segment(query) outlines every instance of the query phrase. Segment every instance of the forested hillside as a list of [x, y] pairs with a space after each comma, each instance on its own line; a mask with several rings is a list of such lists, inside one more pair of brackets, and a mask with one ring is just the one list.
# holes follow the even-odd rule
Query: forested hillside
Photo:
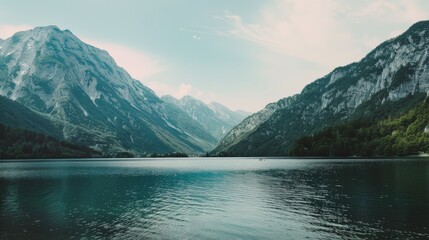
[[328, 128], [313, 136], [307, 136], [296, 141], [290, 151], [290, 155], [295, 156], [396, 156], [400, 156], [411, 155], [429, 152], [429, 130], [428, 126], [429, 114], [429, 98], [425, 100], [402, 115], [397, 117], [376, 121], [370, 118], [355, 120], [351, 122]]
[[50, 136], [21, 129], [13, 128], [0, 124], [0, 159], [33, 158], [72, 158], [93, 157], [100, 156], [100, 153], [89, 148], [69, 143], [65, 141], [60, 141]]

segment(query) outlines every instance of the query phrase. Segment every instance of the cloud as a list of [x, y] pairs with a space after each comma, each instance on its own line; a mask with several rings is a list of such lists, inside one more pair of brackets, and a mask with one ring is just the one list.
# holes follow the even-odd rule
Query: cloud
[[199, 99], [203, 98], [208, 95], [206, 94], [205, 94], [200, 90], [188, 83], [180, 83], [179, 86], [175, 87], [163, 83], [152, 81], [147, 83], [147, 85], [161, 96], [164, 95], [170, 95], [174, 97], [179, 99], [185, 96], [189, 95]]
[[[250, 41], [261, 45], [277, 52], [279, 51], [292, 57], [307, 61], [314, 62], [330, 67], [340, 62], [346, 62], [359, 56], [359, 52], [349, 48], [346, 43], [353, 40], [352, 35], [343, 29], [337, 18], [337, 14], [342, 9], [337, 1], [327, 0], [282, 0], [270, 5], [261, 11], [259, 19], [256, 23], [248, 23], [239, 16], [228, 13], [224, 15], [223, 20], [230, 23], [232, 27], [229, 31], [230, 35]], [[349, 54], [343, 54], [347, 50]]]
[[398, 26], [394, 29], [387, 33], [387, 37], [391, 38], [399, 35], [405, 31], [407, 27], [416, 22], [423, 20], [427, 20], [429, 17], [429, 5], [427, 1], [421, 0], [395, 0], [391, 1], [385, 0], [374, 0], [369, 2], [369, 4], [363, 5], [355, 11], [349, 11], [351, 16], [355, 18], [355, 21], [359, 21], [359, 19], [365, 19], [374, 23], [373, 25], [380, 25], [379, 29], [383, 26], [390, 26], [388, 25]]
[[387, 38], [389, 33], [379, 29], [388, 26], [401, 26], [391, 30], [390, 34], [398, 32], [398, 28], [402, 29], [404, 24], [410, 24], [429, 16], [428, 7], [424, 6], [424, 1], [402, 0], [389, 1], [385, 0], [377, 0], [373, 1], [363, 0], [358, 2], [326, 0], [278, 0], [264, 6], [251, 22], [239, 15], [226, 12], [223, 16], [217, 17], [227, 26], [227, 30], [222, 31], [221, 35], [239, 38], [257, 44], [274, 52], [281, 53], [286, 56], [314, 63], [327, 68], [331, 68], [359, 60], [368, 51]]
[[28, 30], [33, 28], [32, 26], [28, 25], [20, 25], [4, 24], [0, 24], [0, 38], [5, 39], [10, 37], [16, 32]]
[[194, 87], [191, 84], [181, 83], [178, 90], [175, 94], [176, 96], [180, 98], [187, 95], [190, 95], [200, 99], [204, 97], [205, 95], [203, 92], [198, 89]]
[[200, 35], [211, 36], [213, 35], [213, 31], [209, 30], [211, 29], [206, 28], [200, 29], [202, 28], [191, 29], [193, 28], [185, 28], [181, 27], [183, 28], [179, 28], [179, 31], [192, 34], [192, 38], [197, 39], [201, 39]]
[[147, 86], [156, 92], [159, 96], [170, 95], [178, 99], [180, 99], [185, 96], [192, 96], [195, 98], [202, 100], [204, 102], [208, 103], [214, 101], [217, 97], [214, 93], [210, 92], [205, 92], [199, 89], [188, 83], [181, 83], [175, 87], [171, 85], [159, 82], [160, 81], [150, 81], [146, 83]]
[[372, 0], [369, 4], [362, 7], [356, 11], [352, 12], [355, 16], [362, 18], [363, 17], [377, 17], [380, 21], [387, 22], [408, 22], [415, 22], [423, 19], [429, 15], [422, 9], [420, 1], [408, 0], [398, 0], [394, 1], [384, 0]]
[[147, 54], [144, 53], [139, 50], [135, 49], [119, 44], [108, 42], [96, 40], [88, 39], [84, 39], [85, 42], [104, 50], [108, 51], [110, 55], [114, 58], [117, 64], [125, 69], [132, 77], [141, 81], [144, 81], [150, 77], [163, 71], [166, 70], [166, 66], [161, 63], [160, 61], [155, 59]]

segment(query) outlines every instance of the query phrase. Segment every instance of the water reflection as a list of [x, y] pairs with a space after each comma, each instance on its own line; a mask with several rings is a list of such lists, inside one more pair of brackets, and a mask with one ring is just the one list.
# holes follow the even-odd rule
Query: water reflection
[[429, 170], [427, 162], [407, 162], [388, 161], [384, 162], [356, 162], [344, 164], [343, 162], [317, 163], [311, 169], [287, 171], [278, 170], [264, 173], [268, 176], [264, 185], [271, 199], [276, 201], [272, 206], [283, 206], [282, 211], [290, 211], [298, 214], [299, 218], [309, 224], [304, 225], [308, 231], [317, 232], [321, 238], [329, 238], [336, 236], [341, 239], [348, 238], [382, 238], [393, 239], [398, 237], [403, 238], [411, 238], [428, 237], [429, 223], [427, 216], [429, 212]]
[[190, 238], [201, 239], [262, 239], [309, 238], [313, 239], [400, 238], [429, 238], [429, 212], [429, 161], [416, 160], [402, 161], [398, 160], [374, 161], [283, 160], [232, 159], [228, 160], [166, 160], [143, 162], [139, 161], [49, 162], [0, 163], [0, 238], [39, 239], [86, 238], [120, 239], [151, 238], [174, 239]]

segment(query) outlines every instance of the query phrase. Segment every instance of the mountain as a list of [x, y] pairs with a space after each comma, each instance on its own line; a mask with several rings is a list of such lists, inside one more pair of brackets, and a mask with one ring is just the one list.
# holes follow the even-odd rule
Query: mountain
[[301, 93], [288, 99], [288, 104], [281, 104], [285, 99], [280, 100], [277, 104], [283, 106], [273, 110], [268, 106], [260, 112], [251, 116], [235, 127], [221, 142], [213, 152], [220, 155], [247, 156], [273, 156], [288, 155], [290, 149], [295, 141], [305, 136], [311, 136], [329, 127], [366, 117], [373, 120], [381, 120], [389, 116], [378, 114], [388, 106], [398, 106], [391, 111], [391, 115], [398, 115], [396, 108], [408, 110], [413, 107], [406, 103], [410, 101], [417, 102], [427, 95], [429, 88], [429, 21], [423, 21], [415, 24], [402, 34], [381, 44], [368, 54], [361, 61], [337, 68], [325, 76], [306, 86]]
[[[195, 128], [192, 119], [175, 106], [163, 101], [150, 89], [131, 77], [123, 68], [119, 67], [106, 51], [97, 48], [84, 43], [68, 30], [63, 31], [54, 26], [48, 26], [17, 33], [2, 42], [0, 48], [0, 95], [15, 101], [34, 111], [48, 117], [55, 122], [61, 122], [60, 129], [62, 139], [90, 147], [108, 155], [113, 155], [118, 152], [128, 151], [138, 155], [145, 155], [149, 153], [160, 153], [181, 152], [193, 154], [210, 150], [216, 142], [214, 138], [205, 132]], [[179, 116], [186, 121], [175, 121]]]
[[197, 122], [211, 135], [218, 140], [222, 137], [237, 124], [241, 122], [246, 116], [246, 112], [236, 112], [232, 111], [226, 107], [218, 103], [213, 102], [208, 105], [201, 101], [190, 96], [183, 96], [180, 100], [168, 95], [161, 97], [163, 101], [173, 104], [185, 112], [193, 119]]

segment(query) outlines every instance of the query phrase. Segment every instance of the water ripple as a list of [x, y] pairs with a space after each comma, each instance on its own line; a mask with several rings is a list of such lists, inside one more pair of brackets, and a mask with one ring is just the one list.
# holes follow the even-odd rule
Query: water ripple
[[82, 239], [287, 239], [347, 239], [402, 238], [429, 239], [428, 227], [429, 201], [429, 162], [425, 161], [313, 160], [278, 160], [238, 159], [208, 160], [195, 160], [110, 161], [74, 162], [24, 162], [0, 163], [0, 238], [51, 239], [73, 238]]

